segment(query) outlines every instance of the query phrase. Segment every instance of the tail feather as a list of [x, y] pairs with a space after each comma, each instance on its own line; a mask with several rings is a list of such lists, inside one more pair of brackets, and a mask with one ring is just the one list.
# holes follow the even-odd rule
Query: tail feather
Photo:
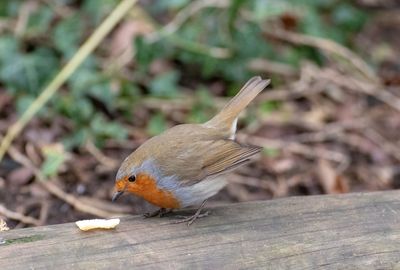
[[270, 80], [263, 80], [258, 76], [257, 76], [250, 79], [242, 88], [225, 106], [217, 115], [204, 124], [207, 126], [222, 128], [229, 130], [232, 130], [232, 126], [234, 125], [236, 130], [236, 121], [238, 116], [259, 93], [270, 83]]

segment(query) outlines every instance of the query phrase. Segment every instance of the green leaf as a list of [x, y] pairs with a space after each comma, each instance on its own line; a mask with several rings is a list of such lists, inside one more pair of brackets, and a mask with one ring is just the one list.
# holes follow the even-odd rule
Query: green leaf
[[27, 54], [23, 54], [18, 51], [18, 42], [12, 38], [7, 37], [4, 39], [0, 39], [0, 79], [7, 87], [13, 91], [37, 95], [42, 88], [44, 86], [57, 70], [58, 62], [53, 52], [45, 47], [41, 47]]
[[118, 123], [116, 122], [112, 122], [108, 121], [103, 117], [99, 114], [96, 114], [92, 120], [90, 124], [90, 130], [96, 140], [96, 143], [101, 145], [106, 139], [113, 138], [118, 140], [122, 140], [127, 138], [128, 133], [126, 129]]
[[187, 5], [190, 1], [191, 0], [157, 0], [159, 1], [155, 1], [151, 6], [153, 12], [159, 13], [167, 11], [172, 11], [180, 9]]
[[0, 1], [0, 17], [16, 17], [18, 14], [18, 12], [23, 1], [21, 0], [15, 0], [11, 1]]
[[156, 77], [150, 82], [149, 89], [152, 95], [158, 97], [169, 97], [167, 98], [176, 97], [178, 93], [178, 91], [177, 84], [180, 76], [179, 72], [175, 70], [171, 71], [169, 71], [161, 74]]
[[7, 62], [14, 58], [17, 53], [18, 55], [19, 42], [14, 36], [10, 35], [3, 35], [0, 39], [0, 64], [3, 65]]
[[235, 29], [234, 24], [236, 20], [239, 16], [238, 15], [239, 12], [241, 7], [247, 2], [243, 0], [232, 0], [228, 10], [228, 28], [230, 33], [233, 33]]
[[161, 114], [159, 113], [151, 117], [150, 121], [148, 122], [147, 129], [147, 133], [152, 136], [158, 135], [159, 134], [163, 132], [167, 127], [165, 117]]
[[253, 6], [253, 14], [255, 20], [260, 21], [265, 21], [266, 18], [278, 16], [290, 10], [294, 6], [286, 1], [262, 0], [255, 0]]
[[53, 32], [53, 40], [56, 48], [63, 53], [64, 57], [68, 58], [77, 50], [83, 30], [82, 16], [79, 16], [79, 13], [75, 13], [77, 14], [72, 15], [66, 19], [63, 20], [57, 24]]
[[47, 30], [49, 32], [50, 24], [54, 16], [54, 14], [50, 8], [51, 7], [45, 6], [40, 6], [40, 8], [34, 13], [30, 16], [29, 15], [29, 19], [26, 32], [31, 36], [36, 35], [46, 34]]
[[280, 150], [276, 148], [270, 148], [264, 147], [262, 151], [263, 154], [269, 157], [273, 158], [278, 156], [280, 152]]
[[150, 43], [141, 36], [137, 36], [134, 41], [132, 45], [133, 47], [133, 51], [136, 51], [135, 59], [138, 63], [139, 71], [147, 72], [149, 66], [153, 60], [163, 58], [168, 59], [172, 58], [174, 53], [176, 53], [176, 49], [172, 43], [170, 43], [168, 38], [164, 40], [164, 39], [154, 43]]
[[18, 114], [21, 115], [25, 112], [28, 107], [32, 104], [35, 99], [34, 97], [28, 95], [24, 95], [20, 97], [17, 100], [16, 106]]
[[69, 78], [68, 82], [69, 86], [70, 86], [72, 95], [77, 98], [81, 97], [85, 95], [88, 88], [99, 82], [103, 79], [103, 75], [99, 72], [93, 67], [81, 67]]
[[63, 140], [63, 144], [64, 144], [66, 149], [73, 149], [73, 148], [84, 144], [90, 136], [90, 132], [88, 128], [75, 128], [74, 132], [65, 136]]
[[271, 114], [270, 113], [275, 111], [279, 109], [281, 105], [281, 103], [277, 101], [267, 101], [263, 103], [262, 103], [260, 107], [262, 111], [263, 112], [267, 114]]
[[122, 111], [122, 112], [126, 119], [131, 119], [132, 115], [132, 112], [135, 106], [141, 99], [141, 92], [138, 86], [132, 83], [132, 82], [127, 81], [125, 82], [121, 82], [121, 86], [119, 96], [116, 100], [116, 102], [115, 107]]
[[120, 1], [116, 0], [102, 0], [101, 3], [97, 0], [86, 0], [81, 2], [83, 2], [83, 10], [91, 16], [87, 16], [87, 19], [91, 20], [92, 24], [94, 25], [98, 25], [105, 16], [109, 14], [118, 3]]
[[339, 26], [340, 26], [342, 31], [346, 32], [353, 31], [357, 31], [361, 30], [361, 29], [365, 23], [368, 17], [367, 16], [364, 12], [359, 9], [358, 9], [347, 3], [342, 3], [335, 8], [332, 14], [332, 18], [334, 23]]
[[213, 98], [209, 91], [202, 87], [195, 92], [197, 101], [192, 108], [189, 117], [189, 122], [196, 123], [202, 123], [208, 120], [212, 117], [215, 112], [213, 107], [214, 101], [213, 103]]
[[92, 117], [95, 112], [95, 108], [93, 107], [92, 103], [87, 100], [89, 99], [83, 98], [76, 98], [71, 95], [63, 94], [62, 95], [58, 95], [54, 97], [53, 105], [56, 110], [61, 114], [74, 121], [76, 124], [85, 126], [89, 122], [91, 121]]
[[63, 151], [57, 151], [60, 149], [55, 149], [53, 150], [46, 151], [44, 152], [45, 156], [45, 160], [42, 165], [41, 168], [41, 172], [46, 176], [53, 176], [57, 175], [57, 173], [60, 167], [64, 162], [66, 159], [65, 152]]
[[306, 34], [307, 34], [318, 37], [328, 37], [327, 34], [326, 28], [327, 28], [325, 24], [322, 20], [319, 14], [317, 9], [312, 7], [309, 7], [306, 14], [300, 22], [300, 27], [302, 31]]

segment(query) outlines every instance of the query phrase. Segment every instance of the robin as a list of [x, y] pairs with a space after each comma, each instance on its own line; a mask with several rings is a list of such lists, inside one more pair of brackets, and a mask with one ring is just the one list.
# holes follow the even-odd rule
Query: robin
[[238, 116], [255, 97], [269, 84], [270, 80], [263, 80], [259, 77], [253, 77], [245, 84], [235, 97], [231, 99], [219, 113], [209, 121], [202, 124], [183, 124], [172, 127], [161, 134], [148, 140], [139, 147], [124, 160], [117, 173], [115, 183], [116, 191], [111, 201], [117, 200], [125, 191], [134, 194], [161, 208], [153, 213], [147, 213], [144, 217], [161, 216], [173, 209], [183, 208], [191, 206], [200, 206], [194, 215], [181, 220], [175, 223], [186, 222], [189, 226], [198, 218], [208, 215], [208, 212], [200, 213], [207, 199], [219, 192], [226, 184], [225, 180], [215, 177], [230, 171], [250, 161], [250, 157], [260, 152], [261, 147], [240, 144], [235, 139], [236, 128]]

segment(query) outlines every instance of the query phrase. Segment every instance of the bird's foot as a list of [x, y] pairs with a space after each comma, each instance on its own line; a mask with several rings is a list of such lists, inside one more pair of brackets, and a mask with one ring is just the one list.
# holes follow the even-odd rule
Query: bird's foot
[[171, 212], [172, 212], [172, 210], [168, 210], [165, 208], [161, 208], [153, 212], [145, 213], [143, 216], [144, 218], [159, 217], [161, 218], [162, 217]]
[[178, 220], [171, 222], [172, 224], [187, 223], [187, 226], [189, 226], [194, 223], [194, 221], [200, 218], [202, 218], [208, 216], [210, 213], [210, 211], [207, 211], [203, 213], [201, 213], [201, 209], [199, 209], [194, 215], [190, 216], [175, 216], [173, 217], [177, 218], [181, 220]]
[[175, 224], [182, 223], [187, 223], [187, 226], [190, 226], [193, 222], [199, 218], [202, 218], [207, 216], [211, 213], [208, 211], [201, 213], [201, 212], [207, 200], [205, 200], [197, 210], [195, 214], [191, 216], [175, 216], [176, 218], [180, 218], [181, 220], [174, 221], [171, 223]]

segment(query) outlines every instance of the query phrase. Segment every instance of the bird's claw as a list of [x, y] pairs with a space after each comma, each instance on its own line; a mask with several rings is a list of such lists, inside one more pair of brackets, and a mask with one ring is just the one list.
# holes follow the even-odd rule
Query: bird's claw
[[194, 221], [200, 218], [202, 218], [207, 216], [211, 213], [208, 211], [202, 213], [199, 211], [194, 214], [195, 215], [189, 216], [175, 216], [173, 217], [177, 218], [181, 220], [176, 220], [170, 223], [173, 223], [171, 224], [187, 223], [187, 226], [189, 226], [194, 223]]
[[160, 218], [164, 216], [168, 213], [172, 211], [170, 210], [168, 210], [164, 208], [161, 208], [155, 211], [143, 214], [143, 217], [146, 218], [156, 217], [160, 217]]

